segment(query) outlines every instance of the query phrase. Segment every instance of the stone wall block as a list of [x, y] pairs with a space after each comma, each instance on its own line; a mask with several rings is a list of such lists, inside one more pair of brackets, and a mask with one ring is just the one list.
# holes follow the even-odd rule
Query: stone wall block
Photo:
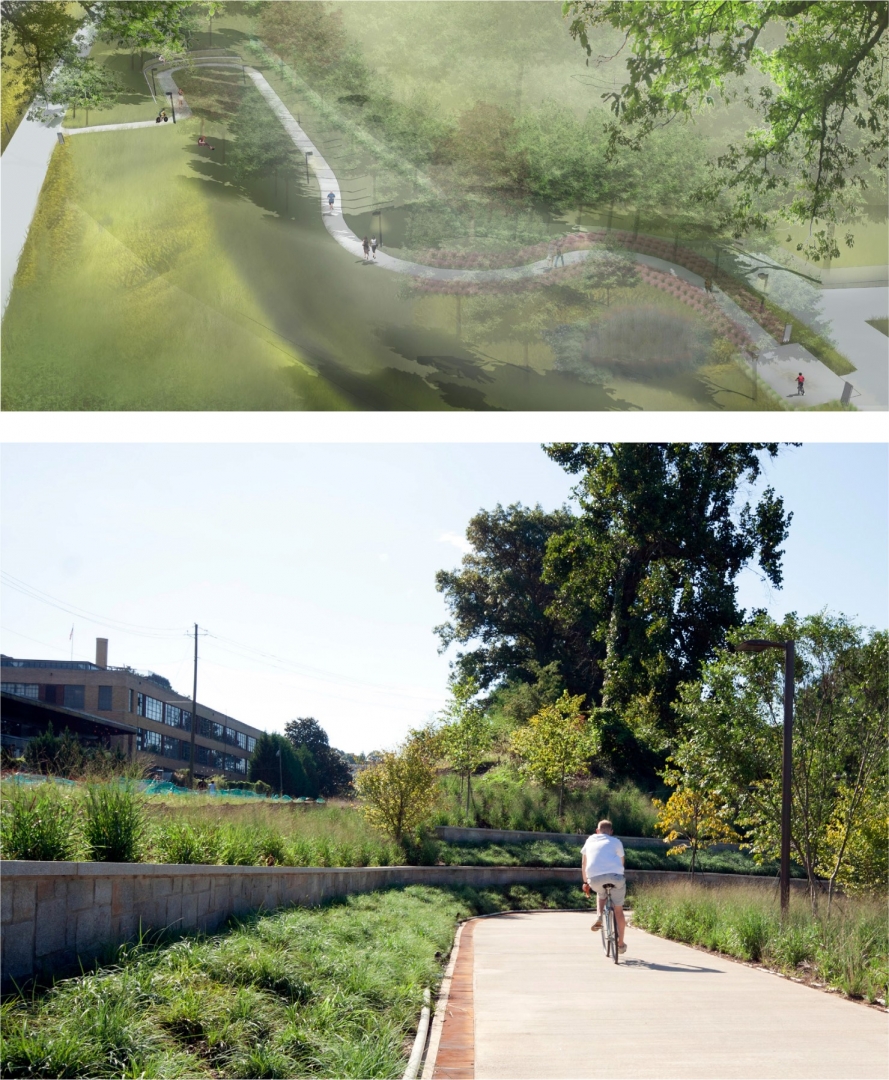
[[0, 879], [0, 919], [4, 927], [12, 922], [13, 910], [13, 898], [14, 888], [8, 883], [4, 886]]
[[166, 926], [171, 929], [176, 930], [181, 929], [181, 922], [183, 906], [183, 897], [179, 894], [175, 894], [167, 897], [166, 918]]
[[112, 911], [115, 916], [121, 916], [132, 911], [134, 899], [134, 879], [120, 877], [112, 880]]
[[4, 927], [2, 937], [2, 967], [4, 980], [25, 978], [32, 974], [34, 962], [34, 925], [31, 919], [24, 921], [11, 923]]
[[197, 906], [197, 897], [192, 894], [187, 894], [182, 896], [181, 907], [181, 925], [183, 929], [189, 929], [194, 928], [197, 924], [198, 913]]
[[108, 878], [98, 878], [95, 880], [94, 893], [94, 903], [97, 905], [108, 905], [112, 904], [113, 892], [112, 883], [112, 879]]
[[[11, 883], [12, 901], [12, 909], [11, 918], [14, 923], [33, 920], [35, 916], [36, 906], [36, 881], [32, 878], [22, 880], [15, 880]], [[11, 887], [8, 881], [3, 888], [4, 892]]]
[[39, 904], [35, 927], [35, 956], [40, 957], [66, 949], [67, 941], [67, 928], [68, 910], [64, 900], [52, 900]]
[[69, 911], [76, 912], [93, 907], [95, 879], [87, 876], [78, 876], [68, 880], [66, 900]]

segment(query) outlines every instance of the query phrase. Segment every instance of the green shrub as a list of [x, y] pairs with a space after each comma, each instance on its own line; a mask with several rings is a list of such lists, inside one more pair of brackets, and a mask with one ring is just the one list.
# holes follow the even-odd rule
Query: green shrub
[[88, 858], [100, 862], [136, 862], [140, 859], [142, 842], [146, 829], [144, 802], [131, 782], [120, 784], [89, 784], [82, 804], [84, 817], [83, 828]]
[[7, 859], [54, 861], [72, 859], [76, 842], [75, 821], [72, 812], [72, 800], [50, 782], [30, 789], [19, 785], [7, 785], [4, 790], [0, 815], [0, 857]]
[[220, 845], [220, 828], [212, 823], [203, 823], [193, 824], [187, 821], [173, 821], [165, 823], [155, 831], [152, 842], [154, 856], [159, 862], [178, 864], [213, 864], [218, 861]]

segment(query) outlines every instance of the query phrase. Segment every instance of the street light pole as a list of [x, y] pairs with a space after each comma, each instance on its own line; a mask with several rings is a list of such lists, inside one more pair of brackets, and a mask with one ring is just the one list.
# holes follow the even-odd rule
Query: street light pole
[[309, 169], [308, 158], [313, 155], [313, 151], [305, 151], [306, 175], [307, 181], [307, 185], [309, 182]]
[[169, 96], [171, 104], [171, 110], [173, 123], [176, 124], [176, 120], [175, 107], [173, 97], [173, 91], [168, 91], [165, 93]]
[[192, 706], [190, 748], [190, 780], [189, 785], [190, 789], [194, 789], [195, 773], [195, 738], [197, 722], [197, 680], [198, 658], [198, 624], [194, 624], [194, 672]]
[[795, 642], [791, 640], [780, 642], [757, 639], [738, 642], [735, 651], [747, 653], [758, 653], [771, 649], [782, 649], [785, 655], [784, 704], [784, 720], [782, 758], [782, 794], [781, 817], [780, 873], [780, 904], [782, 921], [786, 920], [789, 909], [792, 773], [792, 742], [794, 690]]
[[781, 895], [780, 899], [782, 919], [786, 918], [789, 908], [790, 874], [791, 795], [792, 773], [792, 742], [794, 690], [795, 642], [791, 640], [784, 643], [785, 660], [784, 714], [782, 784], [781, 855], [780, 884]]

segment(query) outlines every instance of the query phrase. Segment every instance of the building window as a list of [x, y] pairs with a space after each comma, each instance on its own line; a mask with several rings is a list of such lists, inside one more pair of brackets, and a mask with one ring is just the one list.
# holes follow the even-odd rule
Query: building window
[[144, 752], [158, 754], [162, 753], [162, 736], [156, 732], [139, 728], [137, 736], [137, 749]]
[[163, 756], [169, 758], [180, 759], [181, 748], [179, 739], [173, 738], [165, 735], [162, 736]]
[[140, 693], [137, 696], [137, 710], [139, 715], [152, 719], [159, 722], [163, 722], [163, 703], [159, 700]]
[[102, 711], [108, 711], [112, 710], [112, 686], [98, 686], [98, 709]]
[[248, 736], [246, 742], [246, 748], [248, 752], [252, 754], [254, 752], [256, 743], [256, 739]]
[[225, 741], [224, 736], [225, 729], [222, 724], [216, 722], [204, 717], [199, 717], [201, 734], [221, 742]]
[[63, 703], [66, 708], [84, 710], [85, 685], [65, 685], [64, 690]]
[[246, 759], [229, 755], [225, 755], [225, 771], [246, 774]]
[[134, 693], [132, 688], [128, 688], [128, 711], [132, 714], [134, 704], [133, 699]]
[[165, 723], [169, 726], [176, 727], [180, 727], [181, 721], [181, 709], [175, 705], [165, 704], [164, 708], [165, 716]]
[[1, 691], [28, 698], [39, 699], [39, 684], [26, 684], [3, 682]]
[[202, 764], [212, 768], [221, 769], [224, 767], [224, 754], [204, 746], [196, 745], [196, 759], [198, 764]]
[[180, 710], [181, 715], [180, 718], [180, 725], [182, 729], [191, 732], [191, 712], [188, 711], [184, 710]]

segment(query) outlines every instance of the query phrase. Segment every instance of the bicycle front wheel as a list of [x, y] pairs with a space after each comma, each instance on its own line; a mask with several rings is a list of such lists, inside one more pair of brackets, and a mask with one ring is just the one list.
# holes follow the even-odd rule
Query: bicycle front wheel
[[615, 917], [613, 907], [610, 903], [606, 905], [603, 915], [603, 940], [606, 956], [613, 958], [616, 964], [618, 961], [618, 947]]

